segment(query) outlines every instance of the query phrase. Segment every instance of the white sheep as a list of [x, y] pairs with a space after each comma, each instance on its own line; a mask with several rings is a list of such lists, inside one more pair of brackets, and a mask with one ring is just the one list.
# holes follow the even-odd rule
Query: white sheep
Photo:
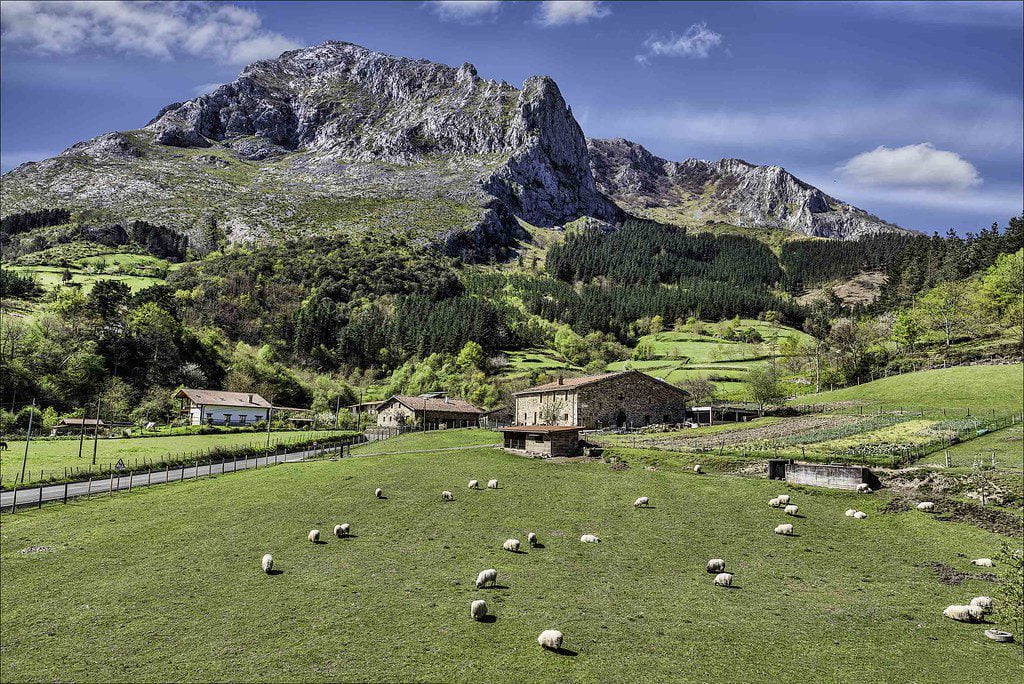
[[982, 609], [984, 613], [992, 613], [993, 600], [987, 596], [980, 596], [972, 598], [969, 605], [978, 607]]
[[479, 589], [489, 585], [493, 588], [496, 584], [497, 578], [497, 569], [487, 569], [480, 572], [477, 577], [475, 584], [476, 588]]
[[383, 499], [384, 497], [384, 493], [382, 488], [378, 487], [375, 491], [375, 497], [378, 499]]
[[532, 547], [538, 547], [538, 540], [537, 535], [533, 532], [528, 532], [527, 538], [528, 544]]
[[769, 506], [775, 508], [779, 508], [783, 506], [777, 497], [769, 500], [768, 504]]
[[544, 649], [558, 651], [561, 647], [563, 640], [563, 634], [557, 630], [545, 630], [538, 636], [537, 640], [538, 644]]
[[934, 510], [935, 506], [934, 502], [929, 501], [921, 502], [916, 506], [917, 510], [925, 512], [930, 512]]
[[512, 539], [510, 538], [505, 541], [502, 548], [507, 551], [515, 553], [519, 551], [521, 543], [519, 539]]
[[714, 580], [714, 584], [717, 586], [729, 587], [732, 586], [733, 574], [726, 572], [721, 572], [715, 576]]
[[635, 508], [643, 507], [647, 507], [649, 503], [649, 498], [645, 496], [636, 499], [634, 503]]
[[703, 470], [701, 464], [695, 464], [693, 469], [694, 473], [699, 475], [703, 473]]
[[775, 534], [788, 536], [793, 534], [793, 524], [781, 524], [776, 526], [774, 530]]
[[497, 489], [498, 487], [498, 480], [496, 479], [492, 479], [488, 481], [487, 486], [488, 489]]
[[784, 513], [788, 515], [795, 516], [797, 515], [799, 510], [798, 506], [791, 504], [785, 506]]
[[272, 555], [268, 553], [263, 556], [261, 562], [262, 572], [269, 574], [273, 569], [273, 565], [274, 563]]
[[866, 493], [870, 494], [874, 490], [866, 483], [859, 483], [857, 486], [857, 492], [862, 493]]
[[789, 504], [791, 499], [790, 495], [786, 494], [782, 495], [779, 495], [777, 498], [780, 504], [785, 505]]
[[488, 613], [487, 605], [485, 601], [481, 599], [471, 601], [471, 617], [475, 620], [479, 621], [484, 619]]
[[989, 558], [977, 558], [979, 559], [974, 559], [970, 562], [975, 566], [992, 568], [996, 565], [993, 560]]
[[449, 502], [454, 501], [454, 497], [452, 491], [444, 490], [441, 494], [443, 500]]
[[585, 534], [580, 537], [580, 541], [583, 543], [599, 543], [600, 539], [596, 535], [590, 534]]
[[470, 480], [468, 484], [468, 488], [473, 489], [477, 489], [479, 488], [479, 484], [478, 480], [473, 479], [475, 480]]
[[346, 536], [350, 533], [350, 524], [344, 523], [346, 524], [340, 524], [335, 526], [333, 531], [335, 536], [339, 538], [342, 538]]
[[710, 559], [707, 564], [706, 569], [708, 573], [717, 574], [725, 571], [725, 561], [722, 559]]
[[980, 622], [983, 618], [984, 612], [982, 608], [978, 606], [950, 605], [943, 612], [943, 616], [957, 621], [966, 622]]
[[868, 517], [866, 513], [859, 510], [855, 512], [853, 517], [856, 519], [864, 519]]
[[320, 537], [320, 531], [317, 529], [311, 529], [308, 535], [308, 539], [310, 542], [317, 543]]
[[845, 513], [846, 518], [847, 517], [854, 517], [857, 511], [854, 509], [847, 509]]

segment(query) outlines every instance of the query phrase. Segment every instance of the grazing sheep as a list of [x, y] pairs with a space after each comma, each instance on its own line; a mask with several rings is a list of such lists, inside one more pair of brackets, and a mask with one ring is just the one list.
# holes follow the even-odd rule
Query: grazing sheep
[[702, 474], [703, 472], [702, 466], [699, 464], [695, 464], [693, 470], [695, 474]]
[[790, 495], [784, 494], [777, 497], [778, 501], [783, 505], [788, 505], [791, 499]]
[[992, 612], [993, 601], [990, 597], [984, 596], [973, 597], [969, 605], [979, 607], [987, 614]]
[[492, 489], [497, 489], [498, 487], [498, 480], [496, 479], [490, 479], [487, 484], [487, 488]]
[[943, 616], [957, 621], [966, 622], [978, 622], [982, 621], [984, 613], [983, 609], [978, 606], [950, 605], [943, 612]]
[[781, 524], [776, 526], [774, 530], [775, 534], [788, 536], [793, 534], [793, 524]]
[[862, 493], [866, 493], [870, 494], [873, 491], [870, 486], [866, 483], [859, 483], [857, 486], [857, 492]]
[[785, 506], [784, 513], [788, 515], [795, 516], [797, 515], [799, 510], [798, 506], [791, 504]]
[[489, 585], [493, 588], [496, 584], [497, 578], [497, 569], [487, 569], [480, 572], [477, 577], [475, 584], [476, 588], [479, 589]]
[[346, 524], [340, 524], [335, 526], [333, 531], [335, 536], [339, 538], [343, 538], [349, 534], [351, 528], [350, 524], [344, 523]]
[[447, 501], [454, 501], [454, 497], [451, 491], [446, 490], [441, 492], [442, 500]]
[[638, 497], [634, 503], [635, 508], [643, 507], [647, 507], [649, 503], [649, 498], [645, 496], [643, 497]]
[[503, 549], [510, 552], [518, 552], [520, 547], [521, 543], [519, 539], [507, 539], [503, 544]]
[[862, 511], [857, 511], [855, 512], [853, 517], [856, 519], [864, 519], [868, 517], [867, 514]]
[[854, 509], [847, 509], [845, 513], [846, 518], [847, 517], [854, 517], [857, 511]]
[[538, 644], [544, 649], [556, 651], [560, 649], [563, 641], [563, 634], [557, 630], [545, 630], [538, 636], [537, 640]]
[[916, 506], [917, 510], [925, 512], [930, 512], [934, 510], [935, 506], [934, 502], [928, 501], [924, 501], [926, 502], [921, 502]]
[[308, 537], [309, 541], [315, 543], [319, 541], [320, 536], [320, 532], [317, 528], [309, 531]]
[[715, 576], [714, 580], [714, 584], [717, 586], [729, 587], [732, 586], [733, 574], [726, 572], [721, 572]]
[[596, 535], [590, 534], [585, 534], [580, 537], [580, 541], [583, 543], [599, 543], [600, 539]]
[[769, 500], [768, 504], [769, 506], [774, 508], [778, 508], [782, 507], [782, 505], [780, 501], [777, 497]]
[[378, 499], [383, 499], [384, 497], [383, 489], [378, 487], [375, 491], [375, 497]]
[[532, 547], [538, 547], [538, 540], [537, 535], [533, 532], [528, 532], [527, 538], [528, 544]]
[[979, 558], [971, 561], [973, 565], [981, 567], [988, 567], [990, 568], [996, 566], [993, 560], [989, 558]]
[[274, 562], [272, 555], [268, 553], [263, 556], [261, 562], [262, 571], [268, 574], [272, 571]]
[[487, 605], [485, 601], [481, 599], [472, 601], [471, 606], [471, 617], [475, 620], [479, 621], [484, 619], [488, 613]]
[[716, 574], [724, 572], [725, 568], [725, 563], [723, 559], [719, 559], [715, 558], [708, 561], [706, 569], [708, 573]]
[[468, 488], [473, 489], [477, 489], [479, 488], [479, 484], [478, 480], [473, 479], [475, 480], [470, 480], [468, 484]]

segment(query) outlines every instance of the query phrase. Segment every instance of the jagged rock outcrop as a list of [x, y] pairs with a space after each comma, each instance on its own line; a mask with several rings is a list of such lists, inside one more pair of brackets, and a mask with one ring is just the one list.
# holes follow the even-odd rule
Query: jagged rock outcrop
[[756, 167], [737, 160], [668, 162], [625, 140], [588, 142], [553, 80], [531, 76], [520, 89], [480, 77], [470, 63], [457, 67], [387, 55], [344, 42], [329, 42], [249, 65], [236, 80], [195, 99], [167, 105], [142, 129], [103, 135], [75, 145], [56, 157], [23, 165], [2, 177], [4, 213], [58, 206], [76, 210], [95, 225], [145, 221], [189, 234], [193, 245], [200, 245], [202, 231], [214, 219], [232, 242], [249, 242], [338, 231], [384, 231], [435, 244], [471, 259], [506, 257], [527, 234], [522, 224], [556, 228], [581, 218], [609, 229], [632, 212], [675, 223], [702, 223], [713, 219], [751, 226], [781, 226], [809, 234], [849, 237], [895, 227], [827, 196], [776, 167]]
[[592, 169], [599, 190], [613, 199], [627, 211], [685, 225], [696, 225], [718, 221], [741, 226], [783, 228], [813, 236], [850, 239], [881, 232], [903, 230], [897, 226], [827, 195], [820, 190], [802, 181], [778, 166], [759, 166], [737, 159], [723, 159], [716, 162], [694, 159], [678, 162], [668, 161], [652, 154], [641, 145], [622, 139], [590, 139], [588, 143]]

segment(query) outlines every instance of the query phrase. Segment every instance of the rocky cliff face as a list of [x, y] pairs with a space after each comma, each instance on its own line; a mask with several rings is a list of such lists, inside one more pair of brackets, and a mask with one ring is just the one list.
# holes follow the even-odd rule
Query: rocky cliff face
[[716, 162], [694, 159], [674, 163], [655, 156], [639, 144], [621, 139], [605, 140], [593, 139], [588, 141], [592, 169], [599, 189], [628, 211], [682, 225], [698, 225], [710, 222], [722, 222], [740, 226], [782, 228], [813, 236], [849, 239], [880, 232], [904, 230], [897, 226], [827, 195], [777, 166], [757, 166], [738, 159], [723, 159]]
[[471, 258], [504, 257], [525, 234], [522, 223], [555, 228], [584, 217], [610, 227], [620, 222], [628, 211], [676, 223], [701, 223], [711, 218], [752, 226], [782, 226], [810, 234], [849, 237], [894, 227], [826, 196], [776, 167], [757, 167], [739, 161], [670, 163], [625, 140], [588, 142], [552, 79], [533, 76], [520, 88], [480, 78], [471, 64], [454, 67], [382, 54], [349, 43], [331, 42], [247, 66], [236, 80], [200, 97], [165, 107], [142, 129], [108, 134], [75, 145], [53, 159], [23, 165], [2, 177], [4, 214], [21, 210], [60, 206], [119, 221], [142, 220], [178, 228], [197, 236], [214, 219], [234, 242], [249, 242], [333, 231], [381, 230], [443, 246]]

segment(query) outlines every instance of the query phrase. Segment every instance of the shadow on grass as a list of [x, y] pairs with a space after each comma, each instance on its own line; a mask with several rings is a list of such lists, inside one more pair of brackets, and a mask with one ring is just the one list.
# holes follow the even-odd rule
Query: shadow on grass
[[496, 616], [492, 615], [487, 615], [477, 620], [477, 622], [485, 623], [490, 624], [496, 622], [497, 620]]
[[353, 534], [346, 534], [338, 538], [341, 540], [350, 539], [354, 539], [359, 538], [359, 535]]
[[325, 545], [328, 543], [325, 541], [321, 540], [317, 540], [312, 543], [315, 545]]
[[535, 544], [530, 547], [536, 549], [541, 549], [546, 548], [544, 544], [539, 542]]
[[506, 585], [499, 585], [495, 584], [488, 587], [482, 587], [482, 589], [509, 589], [510, 587]]
[[578, 656], [578, 652], [567, 648], [561, 647], [557, 649], [551, 649], [544, 647], [544, 650], [557, 655], [568, 657], [574, 657]]
[[266, 572], [266, 574], [270, 576], [275, 576], [283, 574], [283, 571], [278, 569], [272, 569]]

